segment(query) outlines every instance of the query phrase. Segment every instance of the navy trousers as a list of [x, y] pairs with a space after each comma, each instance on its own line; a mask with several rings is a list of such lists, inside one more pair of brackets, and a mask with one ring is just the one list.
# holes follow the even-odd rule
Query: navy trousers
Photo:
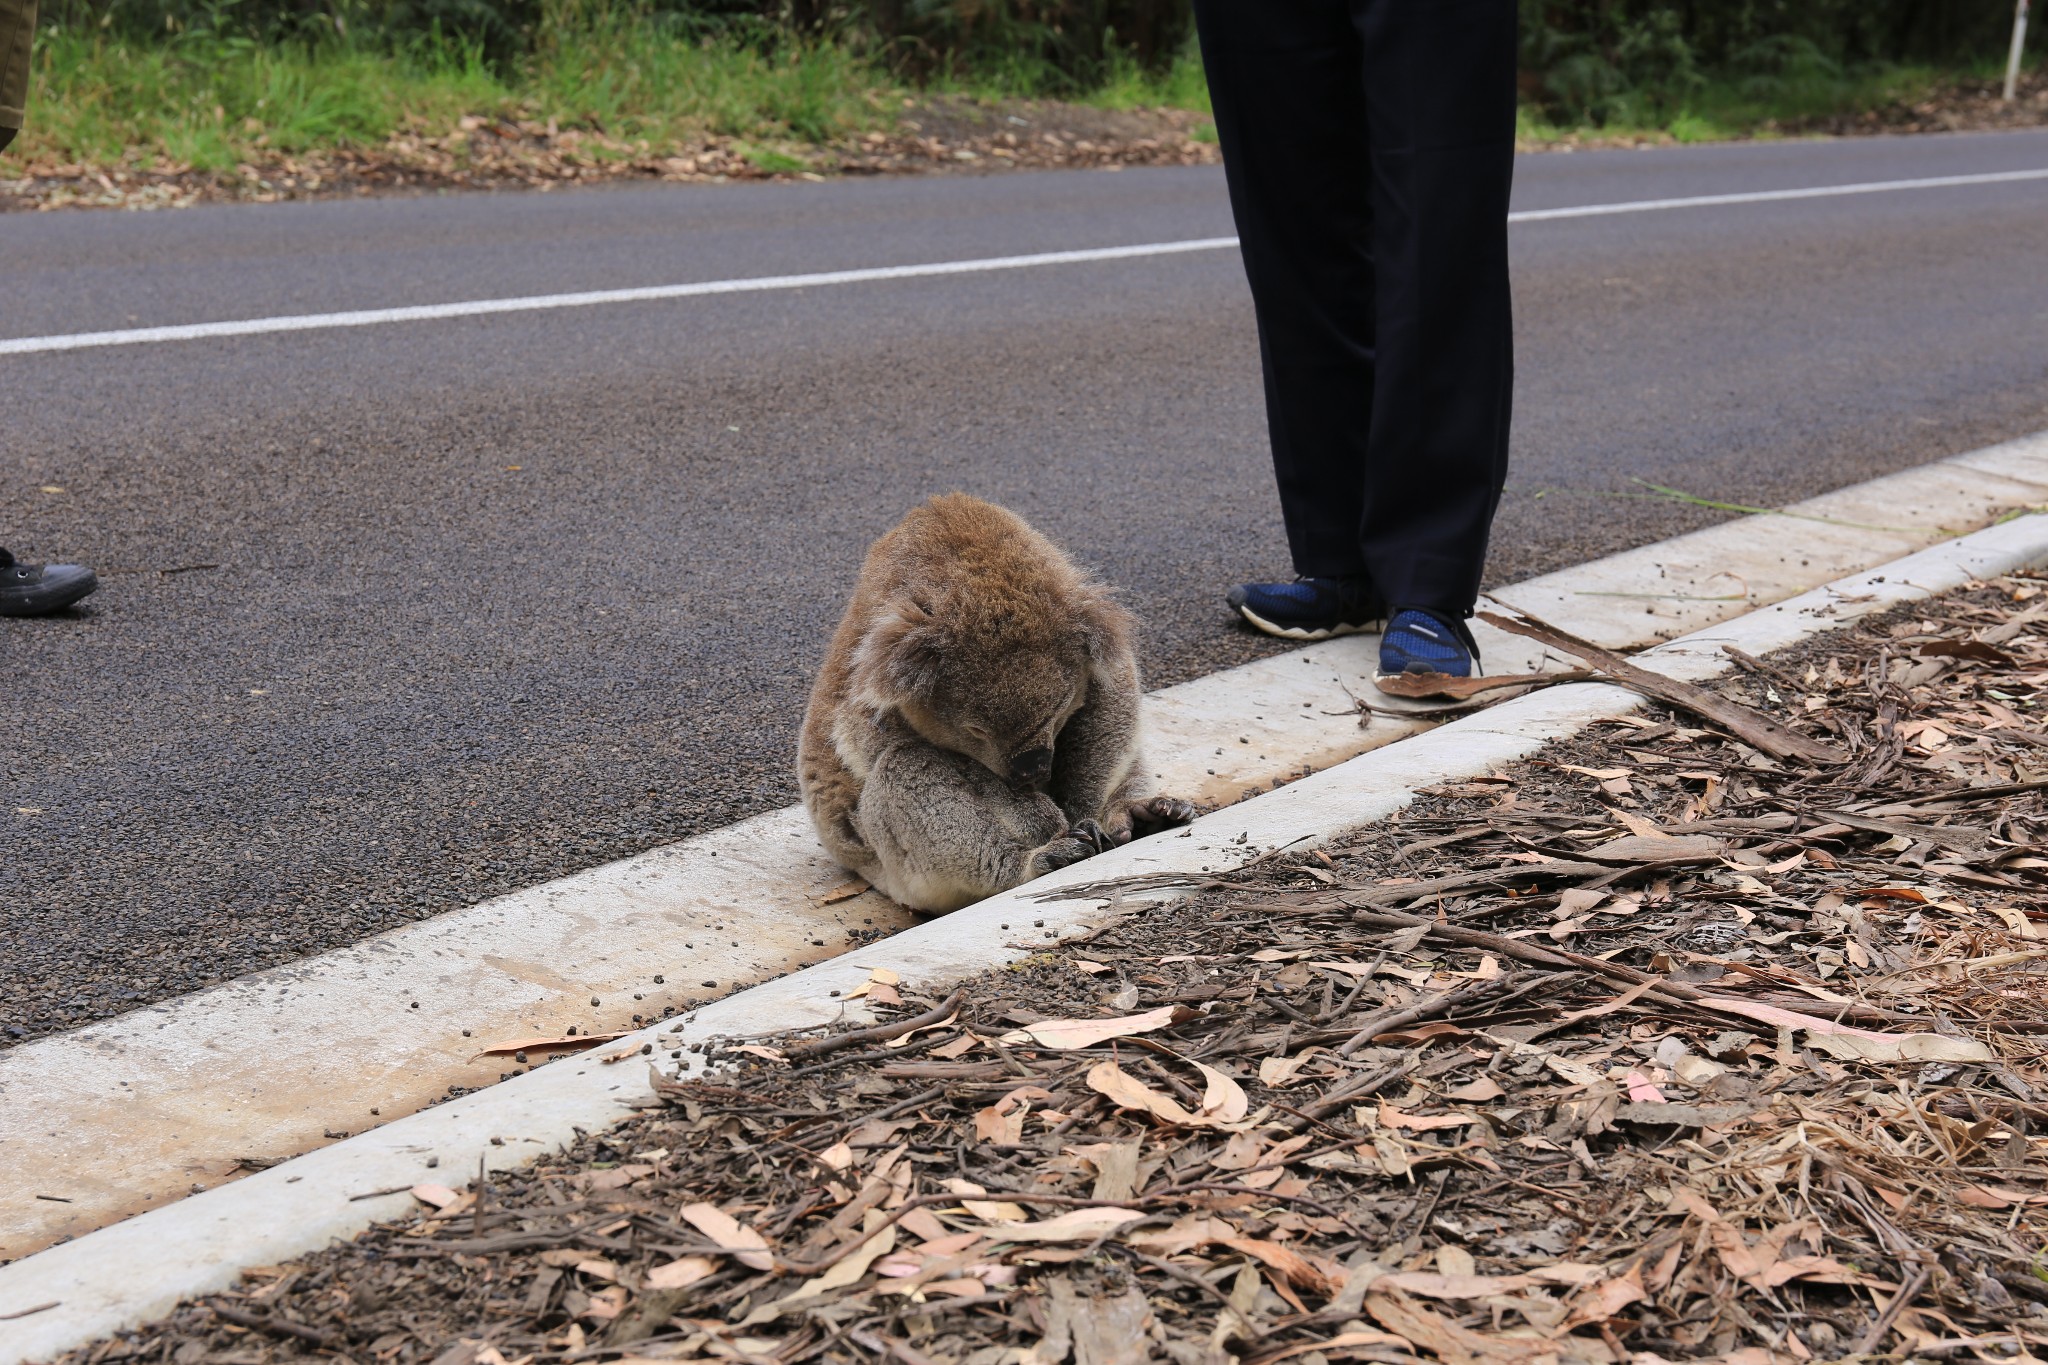
[[1474, 604], [1506, 468], [1512, 384], [1512, 341], [1506, 229], [1515, 124], [1516, 0], [1193, 0], [1229, 190], [1256, 312], [1273, 458], [1295, 572], [1312, 576], [1366, 575], [1391, 603], [1465, 615]]

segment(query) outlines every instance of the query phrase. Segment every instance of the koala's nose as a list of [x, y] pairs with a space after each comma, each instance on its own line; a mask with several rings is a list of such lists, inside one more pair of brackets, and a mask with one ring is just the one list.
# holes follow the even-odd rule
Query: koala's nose
[[1010, 773], [1013, 782], [1023, 785], [1033, 785], [1044, 782], [1049, 776], [1054, 752], [1049, 748], [1037, 748], [1019, 753], [1011, 760]]

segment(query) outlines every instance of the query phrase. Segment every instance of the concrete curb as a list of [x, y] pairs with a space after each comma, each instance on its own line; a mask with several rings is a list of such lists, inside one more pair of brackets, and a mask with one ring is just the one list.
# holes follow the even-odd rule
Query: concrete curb
[[[249, 1178], [128, 1220], [0, 1268], [0, 1315], [54, 1305], [6, 1322], [0, 1365], [37, 1360], [164, 1314], [183, 1299], [229, 1286], [244, 1266], [284, 1261], [407, 1211], [411, 1184], [519, 1165], [652, 1099], [638, 1047], [652, 1045], [663, 1056], [690, 1043], [825, 1025], [847, 1011], [832, 993], [850, 990], [880, 965], [927, 989], [1014, 960], [1100, 921], [1102, 900], [1047, 901], [1046, 892], [1144, 873], [1224, 870], [1277, 846], [1328, 840], [1408, 804], [1419, 787], [1485, 773], [1600, 719], [1636, 709], [1641, 698], [1619, 687], [1585, 683], [1532, 694], [1372, 753], [1204, 818], [1185, 831], [1148, 839], [873, 945], [729, 997], [678, 1022], [648, 1028], [592, 1056], [557, 1063], [287, 1162]], [[1698, 680], [1723, 671], [1725, 643], [1762, 654], [1872, 613], [2048, 559], [2048, 517], [2028, 516], [1943, 544], [1656, 647], [1636, 658], [1670, 676]]]

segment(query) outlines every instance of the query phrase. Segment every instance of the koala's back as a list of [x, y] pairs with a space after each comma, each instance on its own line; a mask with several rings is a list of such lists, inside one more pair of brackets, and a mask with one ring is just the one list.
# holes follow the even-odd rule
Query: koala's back
[[864, 695], [861, 668], [864, 650], [896, 605], [907, 602], [945, 622], [966, 641], [1024, 649], [1052, 648], [1075, 628], [1088, 580], [1062, 550], [1013, 513], [966, 494], [938, 495], [914, 509], [872, 546], [814, 685], [799, 743], [798, 772], [803, 798], [824, 843], [837, 860], [872, 879], [872, 852], [853, 819], [865, 780], [877, 756], [901, 731], [869, 684]]

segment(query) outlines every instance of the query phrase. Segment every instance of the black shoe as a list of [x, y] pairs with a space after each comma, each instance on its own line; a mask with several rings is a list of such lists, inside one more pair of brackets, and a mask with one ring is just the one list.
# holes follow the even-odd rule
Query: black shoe
[[1228, 590], [1225, 601], [1251, 625], [1270, 635], [1293, 640], [1314, 641], [1371, 630], [1386, 615], [1386, 605], [1363, 577], [1301, 577], [1290, 583], [1258, 583], [1238, 585]]
[[17, 561], [6, 549], [0, 549], [0, 616], [27, 617], [46, 615], [66, 608], [95, 591], [98, 580], [91, 569], [75, 565], [32, 565]]

